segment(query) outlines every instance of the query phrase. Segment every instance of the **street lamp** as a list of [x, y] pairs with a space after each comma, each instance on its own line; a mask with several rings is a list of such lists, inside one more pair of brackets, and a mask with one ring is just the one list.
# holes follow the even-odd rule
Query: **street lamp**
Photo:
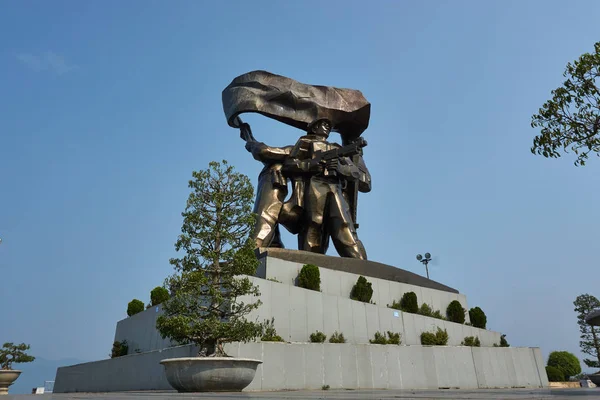
[[417, 260], [424, 264], [426, 268], [427, 277], [429, 280], [428, 265], [428, 264], [431, 260], [431, 254], [429, 253], [425, 253], [424, 257], [420, 254], [419, 254], [416, 256]]

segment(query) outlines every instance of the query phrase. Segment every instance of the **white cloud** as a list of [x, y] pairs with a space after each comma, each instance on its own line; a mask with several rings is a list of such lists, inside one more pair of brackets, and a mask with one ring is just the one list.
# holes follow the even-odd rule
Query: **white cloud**
[[65, 60], [65, 58], [51, 51], [48, 51], [39, 55], [28, 53], [21, 53], [16, 56], [18, 60], [33, 71], [42, 71], [49, 70], [59, 75], [78, 69], [78, 65], [70, 64]]

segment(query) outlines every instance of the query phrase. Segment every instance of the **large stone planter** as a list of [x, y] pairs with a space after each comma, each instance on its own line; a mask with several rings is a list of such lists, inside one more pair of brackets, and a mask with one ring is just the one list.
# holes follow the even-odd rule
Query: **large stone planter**
[[588, 379], [590, 380], [600, 388], [600, 372], [598, 373], [588, 375]]
[[228, 357], [189, 357], [187, 358], [174, 358], [162, 360], [160, 363], [164, 366], [167, 379], [169, 383], [172, 387], [180, 392], [237, 392], [241, 391], [251, 383], [254, 378], [257, 367], [263, 361], [252, 359]]
[[0, 395], [8, 395], [8, 387], [13, 384], [20, 375], [22, 371], [16, 370], [0, 370]]

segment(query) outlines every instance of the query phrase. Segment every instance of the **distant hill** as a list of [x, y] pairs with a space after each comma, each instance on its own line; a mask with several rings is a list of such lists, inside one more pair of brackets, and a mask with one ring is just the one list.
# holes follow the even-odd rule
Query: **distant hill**
[[33, 363], [18, 364], [14, 364], [12, 368], [24, 371], [13, 385], [9, 389], [9, 394], [31, 394], [32, 388], [44, 386], [44, 381], [51, 381], [55, 380], [57, 368], [65, 366], [87, 362], [87, 361], [76, 359], [49, 360], [37, 357]]

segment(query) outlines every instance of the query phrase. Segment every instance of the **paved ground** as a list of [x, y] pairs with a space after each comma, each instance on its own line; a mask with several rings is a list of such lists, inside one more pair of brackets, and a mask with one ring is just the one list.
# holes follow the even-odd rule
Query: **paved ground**
[[527, 389], [485, 390], [425, 390], [421, 391], [405, 390], [345, 390], [262, 392], [187, 394], [181, 394], [174, 392], [137, 392], [94, 394], [77, 393], [71, 394], [54, 394], [36, 395], [8, 395], [5, 400], [57, 400], [78, 399], [135, 400], [142, 399], [157, 400], [214, 399], [222, 400], [234, 399], [274, 399], [307, 400], [324, 399], [339, 400], [343, 399], [358, 400], [434, 399], [472, 399], [476, 400], [497, 399], [517, 400], [526, 399], [533, 399], [572, 400], [577, 398], [594, 399], [600, 399], [600, 388], [593, 389], [580, 388], [572, 389], [534, 390]]

